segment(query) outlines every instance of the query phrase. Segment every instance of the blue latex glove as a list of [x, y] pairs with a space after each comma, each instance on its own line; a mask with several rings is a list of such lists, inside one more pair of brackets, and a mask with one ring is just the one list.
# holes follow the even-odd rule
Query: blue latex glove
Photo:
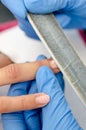
[[[52, 71], [46, 66], [41, 67], [38, 71], [36, 76], [36, 80], [37, 84], [38, 92], [43, 92], [49, 95], [51, 99], [49, 103], [49, 104], [42, 108], [42, 112], [41, 116], [42, 120], [42, 130], [82, 130], [72, 114], [70, 109], [66, 100], [63, 92], [61, 88], [61, 84], [59, 84], [59, 77], [56, 78]], [[61, 79], [62, 81], [62, 77], [60, 77]], [[41, 77], [40, 75], [41, 73]]]
[[[4, 130], [29, 130], [27, 129], [32, 130], [41, 130], [42, 128], [41, 124], [40, 113], [41, 109], [37, 109], [35, 110], [30, 110], [22, 112], [21, 110], [21, 112], [17, 112], [5, 114], [2, 114], [2, 118], [3, 126]], [[8, 91], [8, 96], [15, 96], [28, 94], [37, 93], [38, 91], [35, 79], [34, 81], [30, 81], [22, 83], [13, 84], [10, 88], [9, 93]], [[60, 71], [57, 75], [56, 73], [56, 77], [58, 81], [58, 82], [62, 88], [63, 92], [64, 90], [64, 85], [63, 76], [61, 72]], [[47, 58], [44, 56], [40, 56], [36, 59], [39, 60], [41, 60]]]
[[86, 29], [86, 0], [78, 0], [78, 3], [77, 0], [46, 0], [48, 1], [44, 0], [14, 0], [16, 1], [8, 0], [1, 0], [2, 3], [11, 10], [11, 11], [19, 21], [20, 28], [25, 31], [27, 35], [33, 38], [38, 39], [38, 38], [27, 19], [26, 14], [27, 10], [29, 12], [42, 14], [54, 12], [55, 15], [59, 22], [63, 28], [82, 28]]

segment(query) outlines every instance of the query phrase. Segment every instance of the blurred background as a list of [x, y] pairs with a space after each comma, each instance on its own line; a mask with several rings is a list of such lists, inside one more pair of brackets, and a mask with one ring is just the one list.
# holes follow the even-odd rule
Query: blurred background
[[[0, 51], [7, 55], [10, 59], [16, 63], [22, 63], [28, 61], [34, 61], [38, 55], [43, 54], [47, 56], [48, 57], [50, 57], [50, 55], [43, 44], [39, 41], [34, 40], [29, 38], [22, 32], [18, 26], [18, 22], [17, 21], [14, 17], [10, 12], [8, 9], [6, 9], [0, 2]], [[77, 96], [73, 89], [69, 84], [65, 78], [66, 86], [65, 94], [68, 101], [74, 114], [74, 115], [81, 126], [84, 130], [86, 130], [86, 109]], [[78, 54], [82, 60], [85, 65], [86, 65], [86, 31], [84, 30], [64, 30], [65, 33], [69, 38], [72, 44], [72, 45], [76, 50]], [[0, 87], [0, 96], [6, 95], [10, 85], [6, 86]], [[3, 130], [1, 120], [1, 116], [0, 119], [0, 130]]]

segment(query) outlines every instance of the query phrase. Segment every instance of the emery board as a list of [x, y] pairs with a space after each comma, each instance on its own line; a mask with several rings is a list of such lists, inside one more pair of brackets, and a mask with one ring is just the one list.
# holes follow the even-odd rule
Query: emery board
[[69, 82], [79, 98], [80, 98], [81, 102], [86, 106], [86, 66], [85, 66], [75, 50], [74, 49], [70, 43], [70, 42], [59, 25], [54, 15], [53, 14], [49, 14], [43, 15], [27, 13], [29, 14], [27, 16], [29, 21], [33, 27], [40, 39], [43, 43], [47, 49], [50, 53], [52, 57], [55, 61]]

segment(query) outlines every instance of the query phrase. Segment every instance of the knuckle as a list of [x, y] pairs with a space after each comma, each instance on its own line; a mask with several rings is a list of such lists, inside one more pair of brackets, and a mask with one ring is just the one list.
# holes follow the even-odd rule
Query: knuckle
[[8, 77], [12, 79], [14, 79], [18, 78], [19, 72], [18, 66], [15, 64], [10, 64], [12, 65], [8, 65], [5, 70], [5, 72], [7, 76]]

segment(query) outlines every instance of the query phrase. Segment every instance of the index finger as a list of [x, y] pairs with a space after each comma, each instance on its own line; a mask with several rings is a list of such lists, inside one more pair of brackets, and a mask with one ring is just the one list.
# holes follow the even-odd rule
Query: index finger
[[22, 82], [35, 79], [37, 70], [38, 70], [40, 66], [45, 66], [43, 65], [49, 66], [54, 72], [55, 70], [55, 73], [59, 72], [59, 68], [58, 68], [56, 64], [55, 67], [56, 68], [51, 67], [50, 61], [51, 61], [53, 60], [45, 59], [44, 60], [32, 62], [27, 63], [15, 64], [11, 64], [5, 67], [0, 69], [0, 86], [14, 83], [21, 82]]

